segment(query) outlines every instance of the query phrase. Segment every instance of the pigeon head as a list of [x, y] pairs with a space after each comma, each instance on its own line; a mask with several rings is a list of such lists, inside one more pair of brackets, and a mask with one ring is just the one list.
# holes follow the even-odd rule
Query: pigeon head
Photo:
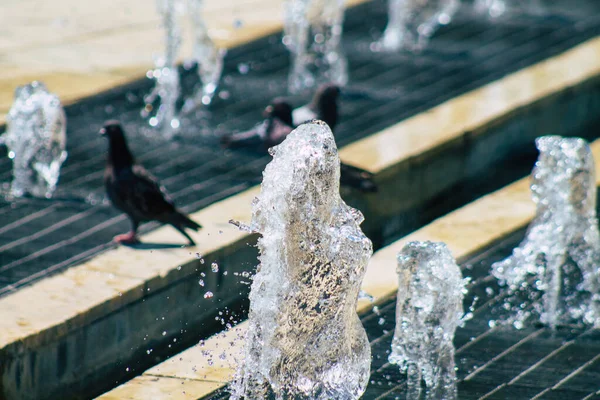
[[266, 118], [276, 118], [280, 120], [289, 126], [293, 126], [293, 119], [292, 114], [293, 110], [290, 104], [283, 100], [279, 99], [275, 99], [270, 105], [265, 108], [263, 115]]
[[334, 84], [328, 83], [320, 86], [315, 95], [315, 99], [317, 102], [322, 101], [336, 101], [339, 96], [341, 92], [340, 87]]
[[109, 120], [104, 123], [103, 127], [99, 130], [100, 135], [108, 137], [110, 139], [114, 137], [124, 137], [124, 135], [120, 122], [116, 120]]
[[340, 88], [336, 85], [330, 83], [321, 85], [314, 96], [311, 107], [317, 114], [318, 119], [325, 121], [330, 127], [332, 131], [337, 123], [338, 115], [338, 106], [337, 104], [338, 98], [341, 92]]
[[109, 120], [104, 124], [99, 133], [109, 139], [108, 162], [117, 168], [127, 167], [132, 165], [134, 163], [134, 159], [128, 147], [123, 130], [119, 121], [113, 120]]

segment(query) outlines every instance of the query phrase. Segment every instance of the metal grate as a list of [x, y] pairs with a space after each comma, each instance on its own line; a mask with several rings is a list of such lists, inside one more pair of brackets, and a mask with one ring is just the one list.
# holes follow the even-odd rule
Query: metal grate
[[[179, 206], [190, 213], [258, 183], [268, 157], [242, 151], [232, 152], [220, 150], [214, 133], [245, 129], [256, 123], [262, 109], [272, 98], [284, 94], [289, 55], [276, 34], [229, 51], [226, 61], [222, 90], [230, 94], [216, 99], [210, 110], [191, 117], [192, 125], [199, 129], [184, 133], [178, 141], [168, 142], [145, 135], [139, 115], [142, 95], [150, 89], [150, 83], [145, 80], [90, 98], [68, 108], [68, 144], [69, 158], [63, 167], [56, 198], [52, 200], [24, 199], [11, 203], [0, 199], [0, 295], [6, 294], [47, 275], [78, 263], [111, 246], [110, 241], [113, 236], [128, 229], [128, 220], [110, 207], [97, 203], [103, 199], [102, 177], [106, 144], [96, 133], [104, 119], [119, 117], [125, 124], [133, 150], [139, 161], [160, 178]], [[453, 23], [438, 32], [423, 55], [379, 54], [375, 57], [368, 49], [370, 43], [385, 24], [386, 6], [384, 1], [377, 0], [348, 10], [345, 34], [345, 46], [350, 65], [351, 91], [359, 96], [343, 103], [341, 121], [336, 133], [338, 144], [343, 145], [364, 137], [458, 95], [561, 52], [600, 33], [600, 4], [593, 0], [554, 2], [553, 17], [516, 16], [509, 20], [491, 22], [474, 15], [465, 6]], [[0, 182], [9, 182], [11, 174], [11, 163], [0, 150]], [[186, 89], [194, 85], [194, 71], [185, 71]], [[250, 73], [242, 75], [242, 63], [250, 67]], [[153, 229], [158, 225], [151, 223], [144, 226], [142, 231]], [[299, 104], [308, 98], [298, 97], [293, 99]]]
[[[472, 282], [464, 302], [465, 309], [473, 304], [474, 296], [478, 297], [474, 311], [474, 318], [456, 331], [455, 341], [459, 399], [492, 399], [496, 400], [551, 399], [600, 399], [600, 330], [569, 327], [561, 327], [554, 332], [542, 326], [533, 326], [518, 330], [511, 327], [489, 327], [488, 320], [495, 319], [506, 295], [489, 274], [491, 264], [508, 256], [524, 237], [525, 230], [522, 229], [463, 261], [461, 265], [464, 276], [472, 276]], [[395, 299], [379, 307], [378, 313], [371, 312], [361, 318], [371, 343], [372, 361], [370, 383], [362, 399], [366, 400], [385, 399], [406, 399], [406, 376], [400, 372], [399, 367], [387, 363], [395, 326]], [[212, 400], [224, 400], [230, 398], [225, 388], [208, 397]]]

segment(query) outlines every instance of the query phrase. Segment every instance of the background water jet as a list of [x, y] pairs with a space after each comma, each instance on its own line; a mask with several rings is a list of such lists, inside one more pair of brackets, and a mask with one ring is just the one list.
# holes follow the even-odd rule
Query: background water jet
[[402, 49], [414, 51], [422, 51], [427, 45], [430, 38], [441, 25], [447, 25], [452, 19], [460, 5], [460, 0], [388, 0], [388, 23], [379, 44], [384, 50], [395, 51]]
[[288, 79], [288, 88], [290, 92], [295, 93], [322, 83], [330, 82], [343, 87], [348, 81], [348, 71], [347, 61], [341, 46], [345, 8], [345, 0], [285, 0], [284, 31], [283, 43], [288, 47], [292, 57], [291, 68]]
[[66, 115], [57, 96], [49, 92], [43, 83], [35, 81], [16, 89], [13, 104], [7, 116], [7, 127], [6, 132], [2, 137], [4, 144], [8, 147], [9, 155], [13, 162], [13, 178], [11, 186], [11, 195], [18, 197], [28, 194], [37, 197], [51, 197], [55, 190], [60, 174], [61, 165], [67, 159], [66, 144]]
[[[493, 275], [514, 295], [512, 300], [520, 303], [520, 292], [531, 291], [526, 297], [533, 303], [533, 314], [539, 315], [541, 322], [554, 328], [562, 324], [583, 324], [598, 325], [600, 321], [600, 288], [597, 268], [600, 264], [600, 236], [596, 211], [596, 183], [594, 158], [586, 141], [579, 138], [564, 138], [557, 136], [546, 136], [535, 140], [540, 154], [532, 173], [531, 188], [533, 201], [537, 204], [536, 216], [530, 225], [525, 238], [509, 258], [492, 265]], [[514, 310], [512, 317], [521, 326], [531, 314], [520, 312], [522, 307], [507, 302], [507, 307]]]

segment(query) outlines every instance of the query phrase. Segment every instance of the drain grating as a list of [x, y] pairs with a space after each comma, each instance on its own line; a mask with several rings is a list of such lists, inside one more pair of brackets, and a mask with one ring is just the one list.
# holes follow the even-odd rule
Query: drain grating
[[[280, 42], [280, 35], [273, 35], [231, 50], [226, 61], [222, 90], [230, 95], [216, 99], [209, 112], [191, 117], [190, 126], [198, 126], [197, 130], [188, 129], [177, 141], [168, 143], [144, 134], [139, 116], [143, 94], [149, 90], [151, 84], [145, 80], [87, 99], [67, 108], [69, 157], [63, 168], [58, 190], [54, 200], [24, 199], [11, 203], [0, 199], [0, 295], [7, 294], [27, 284], [78, 263], [111, 246], [110, 241], [113, 236], [128, 229], [127, 219], [108, 206], [94, 203], [103, 199], [102, 179], [106, 142], [95, 133], [105, 119], [118, 117], [125, 123], [133, 150], [139, 160], [160, 179], [182, 209], [191, 212], [257, 184], [269, 158], [244, 151], [221, 151], [214, 133], [245, 129], [256, 123], [262, 109], [272, 98], [284, 94], [289, 55]], [[345, 47], [350, 64], [351, 91], [362, 95], [343, 103], [341, 121], [335, 135], [340, 146], [362, 138], [458, 95], [561, 52], [600, 33], [600, 4], [595, 0], [553, 2], [553, 17], [517, 16], [511, 19], [491, 22], [471, 14], [467, 7], [458, 14], [455, 21], [438, 32], [425, 52], [417, 56], [406, 54], [378, 54], [376, 58], [368, 49], [370, 43], [385, 24], [386, 6], [384, 1], [376, 0], [348, 10], [345, 34]], [[0, 182], [9, 182], [11, 174], [9, 161], [3, 152], [0, 156]], [[193, 87], [194, 71], [186, 71], [184, 87]], [[142, 232], [158, 226], [152, 223], [144, 226]], [[245, 75], [242, 66], [248, 66], [251, 72]], [[298, 103], [308, 99], [296, 97]]]
[[[469, 257], [461, 263], [463, 275], [473, 277], [464, 304], [467, 309], [478, 296], [473, 312], [474, 317], [461, 328], [457, 329], [455, 339], [459, 399], [509, 399], [514, 400], [535, 399], [600, 399], [600, 329], [583, 330], [570, 327], [561, 327], [554, 332], [539, 325], [518, 330], [511, 327], [490, 327], [488, 320], [496, 318], [505, 296], [489, 273], [491, 264], [508, 256], [524, 237], [525, 228], [492, 245], [480, 253]], [[395, 327], [395, 299], [380, 306], [378, 312], [370, 312], [361, 318], [369, 338], [373, 357], [370, 382], [362, 400], [386, 399], [406, 399], [406, 376], [400, 372], [398, 367], [387, 362]], [[225, 388], [210, 396], [207, 400], [224, 400], [230, 398]]]

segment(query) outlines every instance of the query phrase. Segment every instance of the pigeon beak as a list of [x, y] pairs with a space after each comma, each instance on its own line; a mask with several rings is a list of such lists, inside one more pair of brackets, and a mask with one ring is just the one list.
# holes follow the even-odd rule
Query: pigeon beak
[[105, 136], [106, 134], [106, 130], [105, 128], [101, 128], [99, 131], [99, 133], [101, 136]]
[[263, 112], [263, 118], [268, 118], [273, 112], [273, 107], [272, 105], [268, 105]]

